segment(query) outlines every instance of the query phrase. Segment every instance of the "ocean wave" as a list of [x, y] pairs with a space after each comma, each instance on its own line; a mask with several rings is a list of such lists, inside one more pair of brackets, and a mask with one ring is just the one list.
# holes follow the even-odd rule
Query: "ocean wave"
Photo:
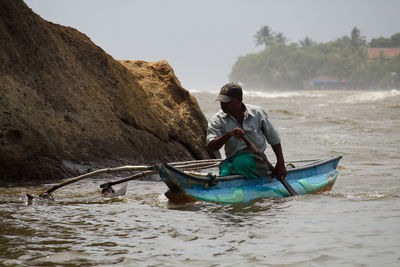
[[393, 89], [389, 91], [359, 91], [350, 95], [346, 97], [345, 96], [344, 102], [350, 104], [365, 103], [378, 101], [383, 100], [387, 98], [398, 96], [400, 95], [400, 91], [396, 89]]
[[243, 94], [247, 97], [253, 97], [273, 99], [274, 98], [287, 98], [295, 96], [299, 96], [301, 95], [299, 92], [295, 91], [290, 92], [290, 91], [283, 92], [269, 91], [250, 91], [244, 90]]
[[191, 89], [187, 89], [192, 95], [192, 93], [195, 94], [206, 93], [213, 94], [217, 95], [219, 92], [219, 90], [215, 89], [203, 89], [189, 88]]
[[[273, 90], [253, 89], [249, 90], [243, 89], [243, 97], [253, 97], [270, 99], [273, 98], [279, 98], [302, 97], [322, 97], [326, 96], [330, 92], [327, 90], [323, 91], [319, 90], [289, 90], [283, 91]], [[189, 88], [188, 91], [192, 94], [211, 94], [215, 95], [219, 94], [220, 90], [216, 88], [201, 88], [203, 89], [195, 88]]]
[[[326, 97], [331, 95], [333, 91], [326, 90], [326, 91], [313, 90], [293, 91], [273, 91], [251, 90], [243, 90], [243, 94], [244, 98], [250, 97], [267, 99], [285, 98], [298, 97], [304, 97], [313, 98]], [[341, 102], [348, 104], [356, 104], [380, 101], [388, 98], [400, 96], [400, 89], [393, 89], [391, 90], [385, 90], [365, 91], [361, 90], [355, 91], [341, 91], [343, 96], [343, 100]], [[208, 95], [218, 95], [219, 90], [213, 89], [195, 89], [193, 88], [188, 90], [191, 94]], [[398, 108], [395, 105], [394, 108]]]
[[368, 192], [348, 193], [330, 192], [326, 192], [325, 195], [328, 195], [333, 197], [344, 198], [351, 200], [360, 200], [362, 201], [386, 199], [399, 198], [399, 195], [385, 192]]
[[[299, 92], [301, 91], [268, 91], [248, 90], [243, 90], [243, 96], [246, 97], [253, 97], [269, 99], [280, 98], [287, 98], [299, 96], [303, 96], [316, 97], [324, 96], [325, 95], [317, 94], [314, 92], [309, 91], [309, 92], [305, 91]], [[188, 90], [190, 93], [195, 94], [210, 94], [217, 95], [219, 92], [219, 90], [213, 89], [195, 89], [193, 88]]]

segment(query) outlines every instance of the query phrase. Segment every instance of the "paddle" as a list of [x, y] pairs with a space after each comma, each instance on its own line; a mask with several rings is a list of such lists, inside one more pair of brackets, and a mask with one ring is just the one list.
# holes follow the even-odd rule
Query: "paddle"
[[[274, 175], [276, 176], [275, 168], [268, 160], [263, 153], [260, 152], [255, 146], [247, 137], [248, 136], [243, 136], [242, 138], [250, 149], [256, 154], [263, 158], [264, 161], [268, 166]], [[296, 192], [287, 181], [283, 179], [282, 180], [277, 178], [283, 185], [288, 191], [291, 196], [294, 196], [298, 194]]]

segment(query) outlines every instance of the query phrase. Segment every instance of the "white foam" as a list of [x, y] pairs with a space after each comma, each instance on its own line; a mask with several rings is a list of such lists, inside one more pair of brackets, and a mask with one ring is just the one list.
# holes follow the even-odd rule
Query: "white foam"
[[393, 89], [389, 91], [368, 91], [362, 92], [364, 91], [359, 91], [350, 95], [346, 97], [345, 96], [344, 102], [347, 103], [352, 104], [363, 103], [379, 101], [385, 99], [389, 97], [393, 97], [398, 96], [400, 95], [400, 91], [396, 89]]
[[192, 88], [190, 89], [186, 89], [191, 93], [208, 93], [217, 95], [219, 92], [219, 88], [218, 90], [216, 89], [210, 89], [208, 88], [204, 89], [200, 89]]
[[273, 99], [274, 98], [287, 98], [295, 96], [299, 96], [301, 95], [299, 92], [295, 91], [278, 92], [276, 91], [250, 91], [244, 90], [243, 95], [244, 93], [244, 97], [257, 97]]
[[[272, 98], [286, 98], [294, 96], [298, 96], [302, 95], [301, 93], [294, 91], [289, 92], [289, 91], [284, 92], [272, 91], [255, 91], [251, 90], [251, 91], [247, 90], [243, 90], [243, 96], [246, 97], [251, 97]], [[205, 93], [212, 94], [216, 96], [218, 95], [219, 91], [220, 90], [210, 89], [189, 89], [189, 92], [197, 94], [201, 93]]]
[[114, 186], [113, 191], [114, 192], [110, 192], [106, 191], [104, 193], [102, 192], [104, 200], [105, 199], [110, 199], [118, 197], [123, 196], [126, 194], [127, 188], [127, 182], [120, 184], [116, 186]]
[[[243, 94], [244, 98], [251, 97], [263, 98], [267, 99], [284, 98], [296, 97], [300, 96], [315, 97], [322, 97], [326, 95], [327, 94], [321, 94], [321, 92], [313, 91], [280, 91], [258, 90], [243, 90]], [[213, 89], [197, 89], [191, 88], [193, 89], [189, 89], [189, 92], [193, 94], [199, 94], [203, 93], [210, 94], [217, 96], [219, 92], [219, 90]]]

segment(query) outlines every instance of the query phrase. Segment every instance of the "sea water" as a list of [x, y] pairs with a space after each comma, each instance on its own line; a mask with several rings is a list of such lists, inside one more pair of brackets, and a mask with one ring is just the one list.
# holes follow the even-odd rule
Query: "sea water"
[[[105, 181], [100, 178], [87, 179], [54, 191], [55, 202], [35, 201], [30, 206], [25, 203], [24, 193], [40, 193], [53, 184], [5, 185], [0, 186], [0, 266], [231, 266], [400, 266], [400, 90], [372, 90], [264, 91], [244, 91], [244, 102], [262, 106], [279, 132], [286, 160], [316, 159], [339, 155], [343, 156], [338, 168], [339, 175], [332, 191], [319, 195], [298, 196], [284, 199], [262, 199], [248, 204], [234, 205], [223, 205], [201, 202], [176, 205], [168, 202], [163, 193], [168, 189], [161, 181], [129, 181], [126, 196], [107, 201], [101, 198], [99, 185]], [[191, 90], [208, 119], [219, 109], [219, 103], [214, 101], [218, 91]], [[274, 162], [273, 151], [266, 149], [267, 156]]]

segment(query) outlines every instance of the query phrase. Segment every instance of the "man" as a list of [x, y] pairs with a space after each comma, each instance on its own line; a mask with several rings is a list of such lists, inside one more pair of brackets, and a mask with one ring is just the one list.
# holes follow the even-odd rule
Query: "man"
[[220, 176], [225, 176], [233, 174], [241, 174], [248, 178], [252, 178], [265, 175], [269, 169], [261, 157], [253, 153], [242, 139], [245, 134], [261, 153], [266, 150], [266, 141], [270, 144], [274, 152], [277, 159], [277, 163], [275, 167], [275, 174], [277, 179], [285, 179], [286, 175], [286, 169], [279, 136], [270, 122], [266, 113], [262, 108], [254, 105], [245, 105], [242, 101], [243, 94], [241, 86], [236, 83], [229, 83], [223, 86], [216, 101], [220, 101], [221, 109], [209, 120], [207, 135], [207, 148], [210, 152], [217, 151], [225, 145], [225, 149], [226, 159], [220, 163]]

